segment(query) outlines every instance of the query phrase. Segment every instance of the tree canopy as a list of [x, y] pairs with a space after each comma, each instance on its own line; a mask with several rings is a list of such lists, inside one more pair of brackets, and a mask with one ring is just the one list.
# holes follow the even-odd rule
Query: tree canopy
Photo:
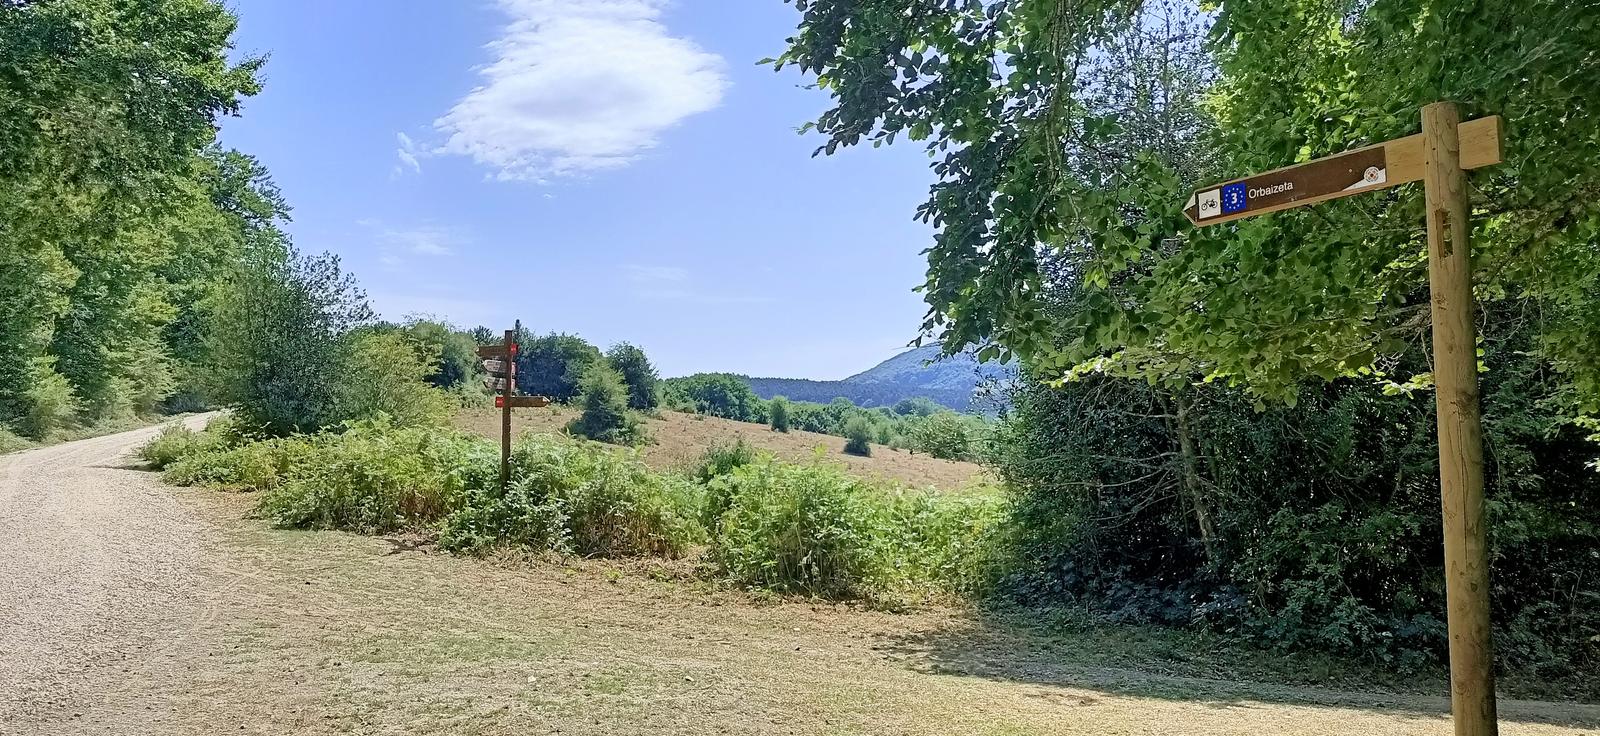
[[197, 344], [195, 307], [206, 288], [241, 259], [252, 238], [269, 229], [286, 211], [249, 157], [214, 149], [217, 118], [236, 112], [242, 99], [257, 92], [258, 57], [229, 61], [235, 18], [219, 4], [205, 0], [135, 0], [113, 3], [62, 0], [58, 2], [8, 2], [0, 13], [0, 172], [0, 308], [0, 418], [36, 435], [78, 417], [97, 419], [151, 410], [187, 378], [186, 361]]
[[[951, 352], [977, 345], [986, 359], [1019, 352], [1036, 368], [1097, 370], [1164, 380], [1218, 379], [1245, 383], [1257, 396], [1293, 399], [1299, 378], [1380, 374], [1407, 345], [1427, 340], [1426, 258], [1420, 187], [1408, 187], [1204, 229], [1190, 227], [1180, 209], [1197, 185], [1416, 133], [1421, 105], [1441, 99], [1458, 100], [1468, 118], [1498, 113], [1506, 120], [1506, 164], [1473, 173], [1475, 273], [1479, 300], [1516, 302], [1537, 326], [1537, 350], [1567, 377], [1574, 409], [1600, 411], [1600, 263], [1600, 116], [1600, 16], [1586, 3], [1392, 0], [1353, 4], [1298, 0], [1225, 0], [1207, 5], [1099, 0], [791, 0], [802, 15], [798, 32], [774, 65], [811, 73], [835, 104], [809, 127], [827, 137], [820, 152], [905, 138], [926, 142], [936, 183], [917, 215], [938, 227], [923, 291], [931, 309], [924, 326]], [[1169, 22], [1174, 16], [1190, 24], [1209, 69], [1199, 106], [1162, 115], [1175, 143], [1206, 154], [1183, 160], [1160, 148], [1129, 149], [1118, 142], [1130, 132], [1104, 64], [1131, 29]], [[1070, 329], [1063, 331], [1042, 309], [1052, 275], [1044, 264], [1061, 261], [1088, 286]]]

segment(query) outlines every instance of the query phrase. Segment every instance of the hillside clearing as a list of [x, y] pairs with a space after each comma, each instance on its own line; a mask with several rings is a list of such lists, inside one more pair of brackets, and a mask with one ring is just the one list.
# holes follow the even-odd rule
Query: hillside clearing
[[[845, 438], [800, 431], [777, 433], [763, 425], [663, 410], [658, 417], [643, 422], [652, 443], [639, 449], [645, 462], [659, 471], [691, 467], [708, 448], [719, 443], [730, 443], [740, 440], [788, 460], [802, 461], [819, 457], [818, 448], [824, 448], [820, 456], [828, 462], [844, 465], [854, 474], [904, 483], [916, 487], [934, 487], [944, 490], [956, 491], [990, 476], [981, 465], [947, 460], [873, 444], [873, 456], [865, 458], [843, 454]], [[579, 414], [573, 409], [557, 406], [544, 409], [527, 409], [514, 412], [513, 433], [532, 432], [559, 433]], [[499, 411], [490, 409], [468, 409], [456, 413], [455, 426], [488, 437], [499, 439], [501, 417]]]

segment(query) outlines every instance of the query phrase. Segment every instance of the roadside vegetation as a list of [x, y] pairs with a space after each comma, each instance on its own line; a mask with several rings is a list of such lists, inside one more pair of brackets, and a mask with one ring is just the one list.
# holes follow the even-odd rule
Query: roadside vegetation
[[429, 535], [444, 549], [477, 555], [508, 551], [612, 558], [704, 556], [711, 577], [751, 589], [894, 606], [954, 596], [979, 589], [982, 570], [973, 554], [1002, 517], [1006, 502], [996, 491], [949, 495], [857, 477], [821, 459], [808, 463], [785, 462], [742, 445], [711, 448], [698, 467], [675, 473], [651, 470], [632, 451], [570, 436], [526, 434], [513, 447], [510, 484], [500, 492], [498, 448], [489, 440], [446, 428], [400, 425], [386, 415], [347, 423], [336, 431], [272, 438], [253, 438], [236, 416], [220, 419], [200, 433], [180, 427], [169, 428], [143, 448], [141, 455], [171, 483], [259, 494], [256, 513], [285, 528], [337, 529], [376, 534], [407, 532]]

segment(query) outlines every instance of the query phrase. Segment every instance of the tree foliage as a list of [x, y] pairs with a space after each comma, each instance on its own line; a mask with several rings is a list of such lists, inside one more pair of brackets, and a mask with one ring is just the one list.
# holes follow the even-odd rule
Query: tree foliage
[[200, 288], [237, 259], [247, 235], [239, 225], [238, 173], [251, 169], [239, 156], [213, 151], [216, 118], [237, 111], [241, 98], [256, 93], [259, 59], [228, 60], [234, 17], [219, 4], [205, 0], [133, 0], [117, 3], [59, 0], [8, 4], [0, 13], [0, 146], [0, 292], [0, 422], [20, 424], [37, 436], [68, 420], [104, 418], [156, 409], [183, 376], [181, 335], [167, 331], [188, 316]]
[[773, 431], [787, 433], [791, 430], [790, 403], [786, 397], [776, 395], [768, 404], [769, 425]]
[[273, 435], [315, 431], [352, 417], [344, 415], [343, 388], [354, 329], [371, 323], [373, 315], [353, 277], [342, 271], [336, 256], [306, 257], [289, 250], [270, 249], [256, 254], [233, 283], [216, 294], [211, 328], [206, 338], [212, 397], [235, 408], [250, 426]]
[[620, 373], [628, 389], [628, 404], [630, 408], [641, 411], [654, 410], [659, 405], [658, 383], [659, 377], [655, 369], [642, 349], [629, 343], [619, 343], [611, 348], [606, 355], [607, 360], [611, 367]]
[[629, 392], [621, 373], [605, 363], [599, 362], [587, 366], [580, 381], [579, 402], [583, 411], [570, 427], [573, 433], [599, 441], [617, 444], [630, 444], [637, 438], [638, 430], [637, 422], [628, 412]]
[[741, 421], [765, 422], [765, 406], [742, 377], [731, 374], [715, 373], [703, 373], [680, 378], [667, 379], [663, 384], [663, 391], [668, 404], [688, 411]]
[[354, 336], [337, 377], [339, 389], [336, 405], [339, 419], [346, 421], [384, 415], [403, 427], [424, 427], [442, 425], [449, 417], [450, 405], [446, 397], [430, 379], [438, 375], [439, 352], [436, 346], [414, 340], [398, 332], [370, 332]]
[[1197, 230], [1180, 211], [1195, 187], [1417, 132], [1421, 105], [1453, 98], [1469, 118], [1498, 114], [1506, 120], [1506, 164], [1474, 172], [1474, 276], [1481, 313], [1494, 613], [1503, 661], [1559, 674], [1592, 666], [1596, 625], [1582, 601], [1595, 599], [1594, 530], [1594, 449], [1571, 424], [1600, 409], [1600, 165], [1600, 33], [1593, 3], [1224, 1], [1214, 3], [1029, 0], [796, 0], [802, 25], [777, 64], [810, 72], [836, 104], [811, 126], [827, 138], [820, 152], [905, 137], [926, 142], [936, 180], [919, 215], [937, 227], [924, 291], [930, 310], [925, 326], [948, 352], [977, 347], [982, 358], [1021, 354], [1027, 366], [997, 450], [1019, 500], [1010, 593], [1025, 601], [1078, 604], [1113, 618], [1208, 627], [1280, 646], [1366, 651], [1385, 658], [1440, 655], [1443, 645], [1437, 470], [1429, 373], [1426, 247], [1420, 184]]
[[517, 389], [525, 394], [545, 396], [560, 402], [570, 401], [578, 396], [582, 378], [589, 367], [604, 360], [598, 348], [577, 336], [553, 333], [536, 337], [525, 330], [518, 336], [519, 352], [516, 358], [517, 368]]
[[[828, 138], [821, 152], [904, 137], [926, 141], [937, 182], [918, 215], [939, 228], [929, 259], [927, 330], [937, 331], [947, 352], [983, 345], [985, 358], [1018, 351], [1037, 369], [1085, 367], [1162, 380], [1200, 377], [1242, 382], [1258, 396], [1291, 399], [1300, 378], [1363, 375], [1390, 366], [1407, 345], [1426, 340], [1426, 267], [1420, 186], [1206, 228], [1191, 228], [1180, 210], [1196, 185], [1416, 133], [1420, 106], [1441, 99], [1459, 100], [1469, 118], [1498, 113], [1507, 121], [1507, 164], [1471, 174], [1477, 193], [1474, 246], [1479, 299], [1528, 299], [1540, 313], [1536, 349], [1567, 377], [1574, 407], [1591, 413], [1600, 407], [1600, 315], [1599, 161], [1600, 14], [1588, 3], [1493, 1], [1445, 4], [1414, 0], [1384, 0], [1356, 5], [1303, 1], [1223, 0], [1204, 16], [1183, 3], [901, 0], [796, 0], [802, 24], [776, 65], [812, 73], [836, 104], [812, 125]], [[1191, 50], [1210, 59], [1202, 104], [1154, 105], [1171, 134], [1163, 146], [1127, 146], [1132, 126], [1121, 104], [1150, 85], [1117, 85], [1105, 63], [1129, 40], [1175, 16]], [[1041, 259], [1064, 256], [1090, 287], [1065, 336], [1042, 312], [1049, 279]], [[1195, 161], [1164, 154], [1165, 145], [1209, 152]], [[1145, 68], [1134, 78], [1161, 79], [1158, 69]]]
[[479, 371], [476, 350], [478, 344], [472, 334], [457, 329], [441, 321], [426, 319], [415, 319], [405, 326], [406, 337], [420, 347], [436, 355], [435, 368], [426, 378], [428, 383], [439, 388], [448, 389], [460, 386], [471, 380]]
[[871, 426], [865, 419], [857, 417], [849, 420], [844, 427], [844, 436], [847, 440], [844, 449], [844, 453], [865, 457], [871, 456], [872, 452], [871, 444], [874, 438]]

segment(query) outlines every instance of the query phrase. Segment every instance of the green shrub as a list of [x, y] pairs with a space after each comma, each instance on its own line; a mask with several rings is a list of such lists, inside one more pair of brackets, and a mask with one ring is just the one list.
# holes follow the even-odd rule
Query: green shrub
[[302, 437], [283, 438], [254, 442], [234, 447], [206, 439], [205, 433], [201, 433], [198, 440], [188, 448], [188, 452], [165, 466], [163, 480], [175, 485], [190, 486], [203, 486], [226, 490], [251, 492], [276, 490], [289, 473], [308, 460], [311, 453], [310, 439]]
[[556, 496], [567, 514], [573, 550], [584, 556], [615, 557], [650, 556], [676, 558], [705, 536], [695, 514], [699, 504], [699, 488], [687, 480], [654, 473], [633, 457], [609, 452], [592, 455], [591, 474], [582, 483]]
[[756, 462], [762, 455], [755, 447], [745, 443], [742, 437], [731, 443], [716, 443], [703, 452], [692, 474], [697, 481], [704, 483], [714, 478], [728, 473], [735, 469]]
[[732, 579], [748, 586], [833, 598], [868, 597], [884, 572], [885, 548], [890, 518], [882, 503], [874, 503], [875, 489], [834, 467], [822, 465], [796, 465], [770, 461], [743, 466], [710, 482], [710, 497], [726, 499], [727, 508], [718, 520], [713, 539], [713, 558]]
[[952, 496], [929, 491], [908, 491], [889, 495], [890, 528], [897, 533], [891, 549], [891, 566], [894, 572], [890, 590], [902, 596], [919, 596], [934, 592], [958, 596], [978, 597], [987, 593], [998, 569], [995, 539], [1003, 534], [1010, 516], [1010, 504], [997, 489]]
[[847, 441], [844, 449], [844, 453], [865, 457], [871, 457], [871, 445], [874, 435], [871, 425], [863, 418], [857, 417], [849, 420], [844, 426], [844, 435]]
[[427, 382], [436, 371], [439, 362], [438, 347], [411, 340], [399, 333], [369, 333], [359, 335], [350, 345], [338, 389], [337, 416], [346, 421], [371, 419], [385, 414], [401, 426], [441, 426], [448, 419], [452, 402], [446, 393]]
[[928, 599], [987, 593], [998, 570], [995, 539], [1004, 535], [1010, 505], [998, 491], [980, 488], [956, 497], [928, 491], [910, 491], [853, 477], [840, 467], [823, 464], [790, 464], [767, 457], [713, 478], [707, 485], [703, 509], [712, 533], [712, 558], [730, 579], [750, 587], [836, 599], [862, 598], [878, 605], [895, 606]]
[[180, 425], [175, 425], [166, 428], [142, 447], [139, 451], [140, 457], [148, 462], [153, 469], [160, 470], [185, 457], [195, 454], [204, 448], [206, 441], [205, 436]]
[[47, 366], [35, 366], [34, 381], [24, 392], [26, 409], [18, 421], [18, 428], [22, 434], [35, 439], [45, 440], [51, 433], [63, 428], [72, 421], [79, 407], [79, 402], [67, 378]]
[[26, 439], [15, 434], [1, 425], [0, 428], [0, 454], [4, 454], [33, 447], [33, 443]]
[[787, 433], [791, 430], [790, 411], [790, 404], [784, 396], [775, 396], [770, 402], [768, 411], [770, 428], [775, 431]]
[[244, 445], [250, 441], [248, 433], [236, 415], [228, 414], [213, 419], [201, 432], [195, 432], [180, 424], [169, 426], [138, 450], [140, 457], [148, 462], [153, 469], [163, 470], [185, 459], [207, 453], [221, 453]]
[[257, 511], [281, 526], [294, 528], [339, 529], [376, 533], [419, 527], [437, 521], [459, 505], [471, 465], [498, 464], [490, 444], [455, 432], [426, 428], [396, 428], [388, 418], [352, 423], [341, 434], [324, 434], [306, 440], [288, 439], [250, 445], [242, 450], [277, 444], [281, 452], [265, 452], [263, 458], [288, 467], [280, 483], [263, 497]]
[[732, 444], [718, 443], [705, 450], [691, 476], [705, 488], [700, 507], [700, 519], [706, 529], [715, 530], [731, 502], [730, 484], [712, 484], [711, 481], [748, 465], [771, 460], [771, 456], [759, 451], [739, 438]]
[[582, 414], [568, 426], [572, 433], [598, 441], [616, 444], [632, 444], [639, 440], [640, 430], [638, 423], [628, 412], [628, 392], [619, 372], [603, 363], [594, 363], [585, 370], [579, 383]]
[[913, 440], [921, 451], [938, 458], [953, 460], [973, 460], [977, 437], [973, 425], [974, 419], [943, 410], [930, 416], [917, 423], [913, 431]]
[[450, 550], [482, 553], [502, 546], [610, 557], [649, 555], [679, 556], [704, 536], [695, 518], [696, 490], [691, 484], [652, 473], [631, 453], [619, 453], [597, 445], [574, 442], [545, 435], [527, 435], [514, 446], [509, 487], [503, 495], [498, 491], [498, 475], [485, 473], [473, 481], [463, 503], [443, 524], [441, 545]]

